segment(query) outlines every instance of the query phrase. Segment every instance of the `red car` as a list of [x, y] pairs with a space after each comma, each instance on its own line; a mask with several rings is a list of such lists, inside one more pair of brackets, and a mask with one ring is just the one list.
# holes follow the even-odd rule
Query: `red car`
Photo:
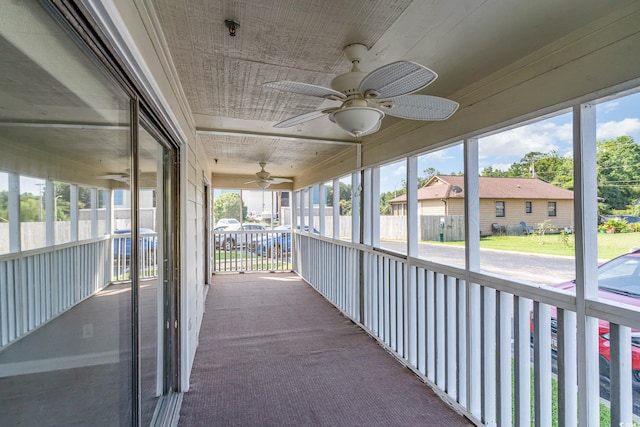
[[[602, 264], [598, 268], [598, 285], [600, 298], [614, 302], [622, 303], [640, 308], [640, 249], [635, 249], [627, 253]], [[609, 378], [610, 349], [609, 332], [609, 323], [600, 319], [599, 329], [600, 374]], [[640, 383], [640, 331], [632, 330], [632, 365], [634, 382]], [[575, 290], [575, 280], [554, 286], [561, 289], [570, 290]], [[556, 321], [552, 319], [552, 344], [557, 350]]]

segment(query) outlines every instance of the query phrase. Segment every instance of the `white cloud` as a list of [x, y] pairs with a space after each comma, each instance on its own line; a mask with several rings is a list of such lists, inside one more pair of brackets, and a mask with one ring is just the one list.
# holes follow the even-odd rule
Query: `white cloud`
[[610, 121], [597, 124], [596, 137], [599, 140], [613, 139], [625, 135], [632, 136], [640, 131], [640, 119], [636, 118], [626, 118], [620, 121]]
[[448, 155], [447, 155], [446, 151], [442, 150], [438, 150], [438, 151], [428, 153], [420, 157], [430, 162], [436, 161], [448, 158], [452, 158], [452, 156]]
[[403, 163], [403, 165], [397, 168], [393, 171], [393, 175], [396, 176], [401, 176], [405, 177], [406, 175], [406, 167]]
[[615, 100], [607, 102], [598, 105], [597, 108], [599, 113], [601, 109], [603, 113], [607, 113], [613, 111], [614, 111], [618, 108], [620, 104], [619, 100]]
[[549, 121], [543, 121], [482, 138], [479, 142], [480, 157], [484, 159], [502, 159], [516, 156], [518, 161], [524, 154], [534, 151], [543, 152], [548, 152], [552, 150], [558, 150], [561, 145], [571, 144], [572, 138], [572, 124], [566, 124], [559, 125]]

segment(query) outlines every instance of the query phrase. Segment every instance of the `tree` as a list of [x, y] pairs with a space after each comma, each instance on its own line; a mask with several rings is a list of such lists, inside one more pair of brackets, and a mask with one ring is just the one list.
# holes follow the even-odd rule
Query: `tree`
[[629, 206], [634, 205], [640, 194], [640, 147], [628, 136], [622, 136], [615, 139], [597, 142], [597, 163], [598, 185], [598, 195], [604, 198], [607, 205], [614, 209], [625, 209]]
[[239, 193], [231, 192], [227, 192], [217, 197], [214, 203], [214, 214], [216, 219], [227, 218], [234, 218], [240, 221], [246, 220], [247, 208], [241, 198]]
[[422, 188], [433, 176], [441, 174], [439, 173], [441, 172], [434, 168], [430, 167], [429, 167], [423, 170], [423, 172], [424, 176], [419, 176], [418, 179], [418, 188]]
[[392, 209], [391, 205], [388, 201], [393, 199], [397, 196], [397, 192], [395, 191], [390, 191], [388, 192], [382, 193], [380, 196], [380, 215], [391, 215], [392, 211]]
[[0, 223], [4, 223], [8, 222], [8, 191], [1, 191], [0, 194]]
[[[343, 205], [342, 201], [348, 201], [349, 209], [349, 214], [351, 211], [350, 207], [351, 203], [352, 185], [341, 182], [339, 182], [341, 206], [341, 211]], [[326, 191], [326, 206], [333, 206], [333, 186], [327, 186]]]
[[34, 195], [30, 193], [25, 193], [20, 195], [20, 222], [32, 222], [43, 221], [42, 202], [39, 197]]
[[510, 167], [506, 171], [494, 169], [490, 166], [483, 169], [480, 176], [497, 177], [515, 177], [526, 178], [531, 177], [535, 174], [540, 179], [562, 188], [573, 189], [573, 161], [571, 157], [562, 157], [558, 155], [557, 151], [553, 150], [547, 153], [533, 152], [526, 153], [518, 162], [512, 163]]

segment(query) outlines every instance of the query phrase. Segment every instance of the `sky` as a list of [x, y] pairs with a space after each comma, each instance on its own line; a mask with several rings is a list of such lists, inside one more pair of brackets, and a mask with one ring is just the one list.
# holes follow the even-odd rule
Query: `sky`
[[[498, 170], [507, 170], [513, 162], [517, 162], [527, 153], [534, 151], [545, 153], [555, 149], [560, 156], [572, 155], [572, 113], [568, 112], [551, 118], [501, 132], [479, 139], [479, 171], [490, 166]], [[596, 105], [596, 139], [601, 140], [611, 139], [625, 135], [631, 136], [636, 143], [640, 143], [640, 92]], [[423, 170], [432, 167], [444, 175], [463, 171], [463, 145], [459, 143], [451, 147], [427, 154], [418, 157], [418, 174], [424, 176]], [[381, 167], [381, 192], [393, 191], [402, 187], [402, 181], [406, 175], [406, 165], [403, 161]]]
[[[562, 156], [572, 153], [572, 113], [568, 112], [557, 116], [495, 134], [479, 139], [479, 167], [480, 171], [489, 166], [499, 170], [507, 170], [512, 163], [517, 162], [528, 152], [536, 151], [544, 153], [555, 149]], [[640, 143], [640, 92], [596, 105], [597, 132], [596, 136], [598, 140], [610, 139], [625, 135], [631, 136], [636, 143]], [[459, 143], [454, 146], [418, 157], [418, 174], [424, 175], [423, 171], [431, 166], [443, 175], [463, 171], [463, 145]], [[402, 181], [406, 176], [406, 163], [404, 161], [381, 167], [381, 192], [395, 191], [402, 188]], [[43, 181], [22, 176], [21, 183], [22, 191], [38, 194], [40, 190], [38, 184]], [[0, 192], [8, 188], [7, 174], [0, 172]], [[258, 210], [261, 203], [254, 207]]]

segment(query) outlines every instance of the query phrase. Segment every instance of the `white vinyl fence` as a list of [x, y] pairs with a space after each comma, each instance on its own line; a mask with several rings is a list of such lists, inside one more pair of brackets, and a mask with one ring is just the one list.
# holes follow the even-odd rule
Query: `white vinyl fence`
[[[442, 232], [444, 241], [460, 241], [464, 240], [464, 216], [459, 215], [429, 216], [424, 215], [419, 217], [419, 232], [421, 241], [439, 241]], [[403, 215], [384, 215], [379, 217], [380, 227], [380, 240], [407, 240], [407, 217]], [[343, 239], [351, 236], [352, 219], [351, 216], [340, 216], [340, 234], [339, 238]], [[328, 215], [324, 217], [325, 229], [332, 230], [333, 224], [333, 217]], [[317, 216], [313, 218], [314, 225], [319, 223], [320, 218]]]

